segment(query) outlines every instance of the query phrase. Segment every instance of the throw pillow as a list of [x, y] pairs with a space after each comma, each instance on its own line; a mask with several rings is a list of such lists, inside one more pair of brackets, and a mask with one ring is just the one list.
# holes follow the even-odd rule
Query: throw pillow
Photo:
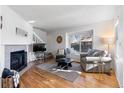
[[93, 56], [98, 56], [96, 57], [100, 56], [104, 56], [104, 51], [100, 50], [96, 50], [93, 54]]
[[97, 57], [102, 56], [104, 56], [104, 54], [105, 54], [103, 50], [93, 49], [88, 51], [88, 55], [86, 55], [90, 57], [91, 56]]
[[59, 53], [57, 54], [61, 55], [64, 55], [64, 49], [59, 49]]
[[97, 50], [95, 49], [89, 49], [88, 51], [88, 55], [86, 56], [93, 56], [93, 53]]
[[104, 52], [104, 57], [107, 57], [108, 55], [108, 51], [106, 49]]

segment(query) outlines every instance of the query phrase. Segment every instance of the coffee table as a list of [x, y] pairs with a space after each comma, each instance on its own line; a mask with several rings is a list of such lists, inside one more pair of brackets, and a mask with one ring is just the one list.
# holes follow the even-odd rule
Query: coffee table
[[61, 58], [59, 59], [58, 59], [57, 63], [58, 61], [58, 67], [61, 69], [68, 69], [68, 67], [72, 67], [72, 64], [70, 64], [74, 61], [69, 58]]

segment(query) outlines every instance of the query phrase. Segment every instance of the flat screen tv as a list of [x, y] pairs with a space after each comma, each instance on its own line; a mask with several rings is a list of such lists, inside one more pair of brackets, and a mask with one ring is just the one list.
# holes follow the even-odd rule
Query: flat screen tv
[[41, 51], [42, 52], [46, 51], [45, 44], [43, 43], [36, 43], [38, 44], [33, 44], [33, 52], [40, 52]]

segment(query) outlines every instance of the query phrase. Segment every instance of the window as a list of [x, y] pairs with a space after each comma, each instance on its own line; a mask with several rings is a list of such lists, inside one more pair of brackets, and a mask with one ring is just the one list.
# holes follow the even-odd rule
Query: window
[[71, 43], [71, 48], [76, 51], [79, 52], [80, 50], [80, 43], [78, 42], [74, 42], [76, 43]]
[[67, 41], [68, 45], [67, 43], [68, 46], [67, 47], [71, 49], [72, 52], [86, 52], [89, 50], [87, 49], [92, 49], [92, 41], [93, 31], [84, 31], [86, 32], [82, 31], [84, 32], [69, 33], [67, 35], [68, 39], [67, 37], [68, 41], [67, 39], [68, 43]]

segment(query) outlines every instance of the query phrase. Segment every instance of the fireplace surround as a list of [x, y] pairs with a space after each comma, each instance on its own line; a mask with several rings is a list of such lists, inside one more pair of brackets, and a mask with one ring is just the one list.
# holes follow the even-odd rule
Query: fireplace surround
[[18, 71], [20, 71], [27, 66], [27, 52], [23, 50], [19, 50], [21, 51], [15, 51], [10, 53], [10, 69]]

